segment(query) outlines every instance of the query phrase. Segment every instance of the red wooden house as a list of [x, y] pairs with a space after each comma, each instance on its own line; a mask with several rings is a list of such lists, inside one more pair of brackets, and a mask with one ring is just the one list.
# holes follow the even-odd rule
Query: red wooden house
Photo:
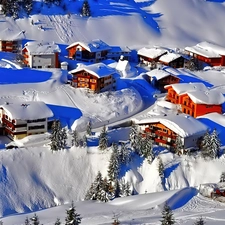
[[149, 77], [150, 81], [151, 84], [162, 92], [164, 92], [167, 90], [163, 87], [166, 85], [175, 84], [180, 82], [180, 78], [173, 74], [166, 71], [162, 69], [154, 69], [146, 73]]
[[152, 67], [153, 68], [156, 66], [152, 64], [155, 64], [157, 62], [162, 55], [167, 54], [167, 50], [163, 48], [159, 47], [151, 47], [149, 48], [145, 47], [141, 49], [137, 52], [139, 59], [139, 61], [144, 64]]
[[88, 62], [99, 62], [107, 58], [107, 55], [111, 47], [101, 40], [97, 39], [98, 40], [93, 40], [90, 42], [76, 42], [70, 45], [66, 48], [68, 52], [68, 57], [71, 59], [73, 59]]
[[216, 112], [221, 114], [222, 112], [222, 105], [224, 102], [224, 97], [222, 93], [216, 90], [206, 88], [204, 84], [200, 83], [194, 83], [190, 84], [177, 84], [169, 85], [165, 87], [168, 91], [166, 98], [166, 100], [175, 104], [180, 104], [182, 112], [190, 115], [196, 118], [196, 117], [204, 115], [209, 113]]
[[213, 44], [208, 42], [201, 42], [194, 46], [185, 48], [186, 52], [192, 57], [201, 62], [207, 63], [208, 65], [213, 66], [225, 66], [225, 48], [218, 45]]
[[0, 34], [0, 51], [16, 53], [20, 53], [22, 49], [22, 41], [25, 37], [24, 35], [24, 31], [16, 32], [8, 28], [6, 29], [1, 31]]
[[102, 63], [97, 63], [92, 65], [84, 66], [80, 66], [80, 67], [69, 72], [73, 76], [72, 80], [71, 85], [76, 88], [86, 88], [94, 92], [99, 92], [104, 91], [111, 90], [115, 88], [115, 82], [114, 78], [115, 70], [110, 67], [109, 67]]
[[207, 130], [207, 126], [190, 116], [183, 114], [170, 114], [168, 115], [154, 116], [150, 116], [146, 118], [134, 119], [133, 122], [138, 125], [139, 129], [143, 134], [144, 137], [148, 133], [155, 144], [163, 146], [167, 148], [171, 148], [175, 147], [175, 142], [178, 136], [180, 137], [183, 144], [184, 148], [195, 147], [197, 144], [199, 139], [204, 135]]

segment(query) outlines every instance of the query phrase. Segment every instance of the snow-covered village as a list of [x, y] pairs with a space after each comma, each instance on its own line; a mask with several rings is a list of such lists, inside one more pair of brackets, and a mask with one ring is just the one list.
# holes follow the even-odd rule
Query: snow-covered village
[[170, 225], [174, 224], [197, 225], [223, 225], [225, 221], [225, 48], [225, 30], [221, 27], [225, 17], [225, 0], [47, 0], [5, 1], [1, 0], [0, 5], [0, 210], [0, 223], [6, 225], [70, 224], [99, 225]]

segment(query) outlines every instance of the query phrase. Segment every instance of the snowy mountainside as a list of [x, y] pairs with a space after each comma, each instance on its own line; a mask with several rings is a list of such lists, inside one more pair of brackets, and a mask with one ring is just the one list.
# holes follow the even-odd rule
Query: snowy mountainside
[[[18, 19], [14, 20], [8, 17], [0, 15], [2, 32], [6, 29], [10, 29], [18, 33], [24, 30], [26, 39], [31, 40], [37, 40], [55, 41], [56, 43], [69, 44], [76, 41], [88, 41], [92, 39], [101, 39], [111, 45], [117, 45], [128, 46], [132, 48], [139, 48], [140, 46], [155, 45], [165, 45], [169, 47], [182, 47], [204, 41], [209, 41], [223, 45], [223, 39], [225, 32], [220, 25], [224, 18], [225, 2], [218, 2], [198, 0], [173, 0], [169, 1], [159, 0], [154, 1], [150, 0], [142, 1], [138, 0], [122, 1], [109, 1], [97, 0], [99, 1], [89, 0], [92, 14], [90, 18], [80, 17], [79, 10], [83, 1], [71, 1], [63, 0], [64, 4], [68, 7], [64, 12], [61, 7], [53, 5], [50, 8], [40, 2], [36, 2], [33, 11], [29, 17], [23, 15]], [[35, 25], [30, 25], [33, 19]], [[202, 32], [197, 32], [200, 28]]]

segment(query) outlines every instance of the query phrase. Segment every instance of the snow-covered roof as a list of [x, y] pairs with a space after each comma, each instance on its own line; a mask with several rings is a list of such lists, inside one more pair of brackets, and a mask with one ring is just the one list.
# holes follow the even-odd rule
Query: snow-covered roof
[[220, 125], [221, 126], [225, 127], [225, 115], [224, 115], [214, 112], [215, 113], [210, 113], [197, 117], [199, 120], [199, 118], [203, 118], [208, 119]]
[[160, 47], [153, 47], [147, 48], [149, 47], [145, 47], [143, 48], [139, 50], [138, 50], [137, 54], [140, 55], [151, 58], [152, 59], [154, 59], [166, 53], [167, 51], [167, 50]]
[[28, 120], [32, 120], [44, 118], [48, 118], [53, 116], [53, 113], [45, 103], [40, 101], [27, 101], [25, 102], [20, 102], [6, 103], [0, 106], [2, 108], [10, 115], [12, 119]]
[[129, 61], [127, 60], [119, 60], [116, 67], [116, 70], [121, 71], [131, 70], [130, 69], [131, 67]]
[[169, 63], [181, 57], [181, 55], [173, 52], [172, 53], [170, 52], [166, 53], [168, 54], [162, 55], [159, 59], [159, 61], [167, 63]]
[[146, 73], [149, 77], [154, 77], [158, 80], [159, 80], [166, 77], [170, 76], [170, 75], [175, 77], [176, 76], [172, 75], [168, 72], [164, 70], [160, 69], [154, 69]]
[[17, 31], [7, 28], [5, 29], [0, 31], [0, 40], [6, 40], [10, 41], [21, 40], [25, 39], [24, 31]]
[[207, 42], [201, 42], [194, 46], [190, 47], [185, 47], [185, 50], [192, 52], [196, 54], [201, 55], [207, 58], [219, 58], [222, 56], [220, 55], [225, 55], [225, 48], [221, 46], [217, 45]]
[[81, 66], [77, 68], [68, 72], [71, 74], [73, 74], [81, 71], [84, 70], [89, 73], [94, 75], [99, 78], [108, 76], [114, 74], [116, 72], [115, 69], [112, 68], [108, 66], [103, 63], [95, 63], [97, 64], [86, 65], [88, 66], [83, 65], [79, 65]]
[[199, 82], [200, 83], [182, 83], [166, 85], [165, 88], [172, 87], [174, 89], [177, 94], [183, 94], [188, 92], [197, 90], [200, 91], [209, 91], [209, 90], [204, 84]]
[[111, 48], [110, 46], [101, 40], [100, 39], [96, 39], [94, 40], [93, 40], [89, 42], [75, 42], [68, 46], [66, 49], [68, 49], [74, 46], [79, 45], [80, 45], [84, 48], [90, 52], [97, 52], [106, 50], [110, 50]]
[[54, 43], [44, 42], [30, 41], [25, 44], [24, 49], [26, 48], [28, 52], [32, 55], [47, 55], [56, 53], [61, 51], [58, 45]]
[[224, 103], [225, 99], [222, 93], [216, 90], [214, 90], [208, 89], [207, 91], [201, 90], [187, 91], [188, 96], [189, 96], [194, 103], [199, 104], [216, 105], [220, 105]]
[[171, 130], [177, 134], [182, 137], [187, 137], [198, 134], [205, 133], [205, 131], [209, 128], [201, 122], [192, 117], [185, 114], [168, 114], [170, 115], [160, 116], [154, 116], [137, 120], [139, 119], [134, 119], [135, 124], [141, 124], [160, 123], [167, 127]]

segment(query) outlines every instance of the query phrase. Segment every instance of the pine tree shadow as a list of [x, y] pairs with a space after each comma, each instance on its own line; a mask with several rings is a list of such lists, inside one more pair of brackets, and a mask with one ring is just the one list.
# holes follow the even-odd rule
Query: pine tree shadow
[[173, 171], [177, 169], [180, 164], [181, 163], [175, 163], [177, 164], [173, 164], [172, 166], [165, 168], [164, 172], [164, 176], [166, 180], [169, 176], [170, 176]]

